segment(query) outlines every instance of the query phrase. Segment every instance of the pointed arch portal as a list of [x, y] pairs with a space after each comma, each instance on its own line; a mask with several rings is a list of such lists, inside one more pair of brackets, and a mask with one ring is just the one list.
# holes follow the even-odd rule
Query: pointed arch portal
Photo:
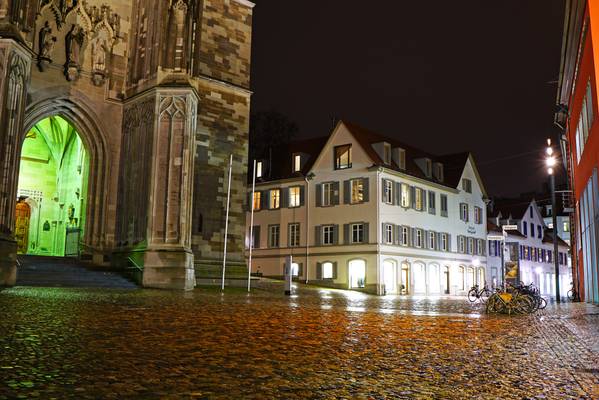
[[50, 116], [40, 120], [27, 132], [22, 144], [17, 191], [17, 202], [22, 205], [27, 204], [30, 210], [28, 220], [22, 217], [17, 219], [20, 229], [15, 230], [17, 242], [21, 244], [17, 253], [54, 256], [77, 256], [80, 252], [79, 246], [85, 222], [88, 186], [89, 164], [89, 154], [84, 145], [79, 134], [73, 125], [60, 116]]

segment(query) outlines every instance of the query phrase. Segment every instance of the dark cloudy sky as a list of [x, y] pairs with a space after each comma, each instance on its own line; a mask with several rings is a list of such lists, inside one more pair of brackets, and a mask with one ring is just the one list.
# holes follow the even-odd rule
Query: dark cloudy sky
[[559, 67], [564, 4], [563, 0], [510, 0], [492, 1], [470, 0], [441, 1], [373, 0], [369, 1], [327, 0], [256, 0], [254, 11], [254, 28], [252, 65], [253, 111], [276, 109], [298, 123], [302, 137], [319, 136], [328, 134], [333, 116], [344, 118], [429, 151], [440, 154], [469, 150], [474, 153], [488, 192], [494, 195], [508, 195], [539, 189], [545, 177], [542, 156], [545, 138], [560, 133], [552, 124]]

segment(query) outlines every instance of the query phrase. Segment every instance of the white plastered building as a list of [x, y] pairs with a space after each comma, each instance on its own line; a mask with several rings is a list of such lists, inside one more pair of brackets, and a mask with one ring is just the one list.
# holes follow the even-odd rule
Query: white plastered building
[[285, 256], [292, 255], [295, 279], [323, 286], [364, 291], [377, 294], [462, 295], [475, 283], [484, 284], [489, 275], [486, 266], [486, 193], [472, 157], [469, 153], [435, 156], [341, 120], [328, 137], [296, 142], [270, 153], [269, 159], [257, 160], [258, 177], [254, 197], [249, 199], [254, 210], [253, 229], [250, 229], [251, 213], [247, 212], [247, 247], [253, 242], [252, 271], [267, 276], [282, 276]]

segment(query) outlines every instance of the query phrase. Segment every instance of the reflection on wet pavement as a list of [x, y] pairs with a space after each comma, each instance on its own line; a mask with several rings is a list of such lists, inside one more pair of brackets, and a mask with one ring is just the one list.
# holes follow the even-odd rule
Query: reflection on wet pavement
[[537, 398], [560, 399], [597, 398], [597, 342], [599, 332], [596, 307], [579, 304], [553, 306], [541, 315], [512, 318], [481, 315], [481, 308], [455, 298], [377, 297], [355, 292], [300, 287], [288, 298], [279, 291], [254, 290], [251, 294], [232, 289], [223, 294], [214, 289], [198, 289], [188, 293], [144, 290], [31, 288], [21, 287], [0, 291], [0, 398], [191, 398], [255, 399], [416, 398]]

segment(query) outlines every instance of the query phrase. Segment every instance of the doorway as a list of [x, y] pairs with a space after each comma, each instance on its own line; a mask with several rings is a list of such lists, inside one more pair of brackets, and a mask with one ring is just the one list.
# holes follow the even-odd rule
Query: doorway
[[410, 268], [409, 264], [404, 262], [401, 265], [400, 290], [400, 294], [410, 294], [410, 277], [409, 268]]
[[[52, 116], [40, 120], [27, 132], [22, 146], [17, 191], [16, 221], [19, 244], [18, 254], [52, 256], [79, 255], [81, 231], [84, 227], [88, 184], [89, 157], [78, 132], [68, 121], [59, 116]], [[35, 211], [30, 206], [35, 204]]]
[[413, 266], [414, 291], [414, 294], [426, 294], [426, 276], [425, 265], [421, 263], [414, 263]]
[[386, 260], [383, 264], [383, 281], [385, 289], [385, 294], [397, 294], [397, 272], [396, 263], [390, 260]]
[[349, 262], [349, 283], [350, 288], [365, 288], [366, 270], [366, 264], [364, 260], [353, 260]]

